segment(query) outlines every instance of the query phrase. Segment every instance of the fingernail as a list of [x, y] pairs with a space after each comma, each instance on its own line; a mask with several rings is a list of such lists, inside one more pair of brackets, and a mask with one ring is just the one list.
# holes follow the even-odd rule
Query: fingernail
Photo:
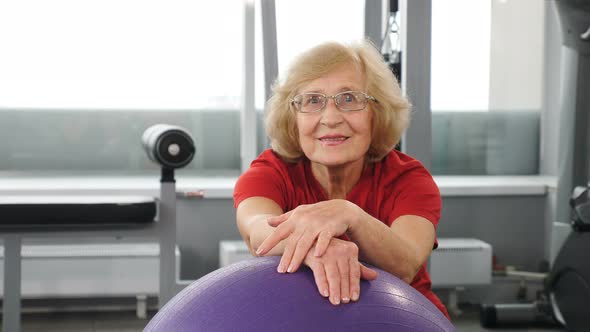
[[352, 296], [352, 300], [355, 301], [357, 301], [359, 299], [359, 295], [358, 292], [354, 291], [356, 292], [353, 292]]
[[342, 297], [342, 302], [345, 303], [349, 303], [350, 302], [350, 298], [346, 297], [344, 297], [343, 299]]
[[291, 273], [293, 271], [293, 267], [291, 266], [289, 266], [287, 270], [288, 273]]
[[323, 295], [324, 297], [328, 297], [329, 295], [329, 293], [327, 289], [324, 289], [323, 291]]
[[280, 273], [284, 273], [285, 271], [283, 266], [281, 265], [279, 265], [277, 269], [278, 272]]
[[261, 251], [262, 253], [262, 249], [260, 246], [256, 251], [256, 255], [260, 255]]
[[340, 303], [340, 299], [338, 298], [333, 297], [332, 299], [332, 303], [335, 305], [339, 305]]

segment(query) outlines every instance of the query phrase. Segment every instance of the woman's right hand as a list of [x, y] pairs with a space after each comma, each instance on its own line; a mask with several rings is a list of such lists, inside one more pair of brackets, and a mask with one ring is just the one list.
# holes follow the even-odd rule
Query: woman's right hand
[[373, 280], [377, 277], [377, 272], [361, 264], [358, 260], [358, 246], [353, 242], [343, 240], [336, 238], [332, 238], [325, 253], [321, 257], [316, 257], [313, 250], [309, 250], [305, 258], [304, 262], [313, 272], [317, 288], [321, 295], [328, 298], [331, 303], [335, 305], [352, 301], [358, 301], [360, 294], [360, 279]]

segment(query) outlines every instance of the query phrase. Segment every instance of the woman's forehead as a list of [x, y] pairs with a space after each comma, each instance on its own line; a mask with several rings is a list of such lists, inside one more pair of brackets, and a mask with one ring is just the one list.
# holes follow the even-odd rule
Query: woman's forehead
[[365, 84], [365, 77], [361, 70], [356, 66], [347, 64], [339, 66], [319, 77], [303, 84], [299, 87], [298, 92], [305, 92], [335, 93], [344, 91], [355, 90], [364, 90]]

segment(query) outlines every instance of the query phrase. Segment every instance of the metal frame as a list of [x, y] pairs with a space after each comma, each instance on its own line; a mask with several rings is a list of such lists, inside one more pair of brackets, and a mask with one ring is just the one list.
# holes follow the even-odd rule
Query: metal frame
[[49, 238], [72, 237], [97, 238], [101, 237], [158, 239], [160, 248], [159, 267], [159, 307], [161, 307], [192, 281], [190, 280], [180, 280], [180, 267], [175, 257], [176, 241], [176, 198], [175, 182], [162, 182], [160, 196], [157, 206], [157, 216], [155, 222], [146, 225], [120, 226], [116, 228], [112, 226], [103, 226], [53, 227], [49, 226], [43, 227], [17, 227], [3, 228], [0, 235], [4, 240], [4, 293], [2, 331], [20, 332], [21, 320], [21, 256], [22, 240], [28, 238]]
[[409, 98], [413, 106], [411, 116], [412, 121], [402, 141], [402, 151], [406, 152], [422, 162], [427, 169], [431, 169], [432, 146], [431, 101], [431, 41], [432, 5], [431, 0], [400, 0], [400, 13], [402, 17], [401, 35], [402, 41], [402, 89]]
[[262, 34], [262, 38], [264, 58], [264, 76], [265, 100], [269, 98], [271, 94], [271, 88], [278, 75], [278, 58], [277, 43], [276, 20], [276, 13], [275, 0], [261, 0], [261, 12]]
[[377, 47], [381, 47], [381, 44], [385, 25], [383, 21], [383, 9], [384, 5], [383, 1], [365, 0], [365, 12], [364, 33], [365, 37], [372, 41]]
[[243, 28], [244, 46], [243, 62], [242, 101], [242, 106], [240, 122], [240, 127], [241, 131], [240, 138], [240, 142], [241, 170], [244, 171], [249, 168], [250, 164], [257, 156], [257, 127], [255, 103], [255, 5], [253, 0], [245, 0], [243, 12], [244, 24]]

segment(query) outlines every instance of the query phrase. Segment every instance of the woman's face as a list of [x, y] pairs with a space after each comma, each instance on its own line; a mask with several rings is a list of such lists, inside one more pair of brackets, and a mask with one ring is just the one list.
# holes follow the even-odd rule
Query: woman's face
[[[303, 113], [297, 112], [296, 116], [300, 145], [305, 155], [310, 161], [329, 167], [342, 166], [359, 161], [363, 161], [371, 142], [372, 113], [370, 101], [365, 109], [360, 111], [342, 112], [336, 106], [333, 98], [327, 98], [326, 105], [323, 110], [313, 113]], [[346, 91], [358, 91], [365, 92], [365, 80], [364, 76], [357, 66], [349, 65], [342, 65], [329, 73], [300, 87], [298, 94], [304, 93], [317, 92], [330, 96]]]

